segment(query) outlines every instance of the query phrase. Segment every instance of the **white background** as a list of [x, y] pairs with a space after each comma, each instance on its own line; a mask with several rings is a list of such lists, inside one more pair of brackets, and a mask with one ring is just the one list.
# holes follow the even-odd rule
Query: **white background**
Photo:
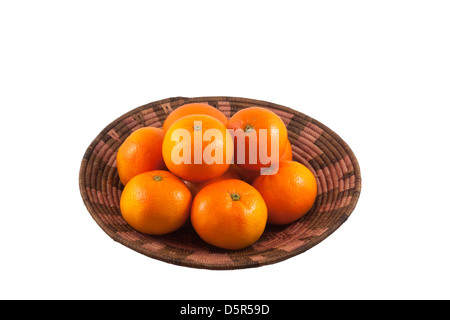
[[[450, 3], [445, 1], [192, 1], [0, 1], [0, 93], [1, 120], [0, 249], [0, 299], [450, 299], [450, 274], [449, 146], [450, 70]], [[230, 271], [209, 271], [176, 266], [148, 258], [115, 242], [102, 231], [91, 217], [83, 204], [78, 187], [78, 174], [83, 154], [96, 135], [109, 123], [131, 109], [153, 101], [175, 96], [213, 96], [218, 95], [244, 97], [269, 101], [296, 109], [329, 126], [349, 144], [360, 162], [363, 183], [360, 201], [348, 221], [325, 241], [305, 253], [280, 263], [253, 269]]]

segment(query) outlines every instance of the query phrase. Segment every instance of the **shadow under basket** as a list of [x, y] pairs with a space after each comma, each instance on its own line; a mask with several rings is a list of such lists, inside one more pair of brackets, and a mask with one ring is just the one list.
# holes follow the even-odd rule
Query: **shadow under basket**
[[[192, 98], [176, 97], [153, 102], [134, 109], [120, 117], [104, 128], [88, 147], [83, 158], [79, 174], [79, 185], [82, 198], [87, 209], [102, 230], [114, 240], [146, 256], [173, 264], [189, 267], [222, 270], [249, 268], [276, 263], [295, 256], [315, 246], [330, 235], [347, 220], [357, 204], [361, 189], [360, 169], [357, 160], [349, 146], [335, 133], [324, 125], [308, 116], [284, 106], [258, 100], [230, 97], [200, 97]], [[285, 122], [292, 147], [294, 160], [306, 165], [316, 177], [318, 188], [317, 199], [312, 209], [302, 218], [292, 223], [282, 226], [267, 225], [266, 229], [258, 241], [245, 249], [234, 251], [219, 249], [204, 242], [195, 232], [190, 223], [170, 234], [159, 236], [142, 234], [128, 225], [122, 217], [119, 204], [123, 186], [120, 181], [116, 167], [117, 150], [125, 139], [136, 129], [146, 126], [162, 127], [164, 120], [171, 111], [184, 104], [195, 102], [207, 103], [223, 112], [229, 118], [239, 110], [250, 107], [262, 107], [273, 111]]]

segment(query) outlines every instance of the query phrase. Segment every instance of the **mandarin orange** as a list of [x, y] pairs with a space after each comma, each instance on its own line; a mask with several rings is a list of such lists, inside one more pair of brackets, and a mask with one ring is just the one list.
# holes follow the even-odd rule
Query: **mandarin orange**
[[154, 170], [164, 169], [165, 165], [162, 155], [162, 145], [164, 137], [164, 132], [162, 129], [154, 127], [143, 127], [145, 128], [140, 128], [130, 134], [119, 147], [116, 159], [117, 159], [117, 168], [120, 179], [123, 185], [126, 185], [131, 178], [141, 173]]
[[210, 116], [206, 115], [195, 114], [186, 116], [178, 120], [172, 124], [166, 133], [163, 143], [163, 156], [165, 164], [170, 171], [182, 179], [196, 182], [210, 180], [219, 177], [227, 171], [230, 165], [233, 154], [233, 142], [230, 134], [224, 125], [218, 120]]
[[[285, 125], [279, 116], [272, 111], [261, 107], [251, 107], [240, 110], [231, 117], [228, 123], [227, 128], [233, 131], [235, 147], [234, 163], [243, 168], [249, 170], [258, 170], [263, 167], [269, 167], [272, 163], [269, 161], [279, 161], [285, 150], [287, 142], [287, 130]], [[266, 140], [262, 139], [265, 133]], [[263, 157], [269, 157], [267, 160]], [[245, 154], [241, 153], [245, 150]]]
[[305, 166], [295, 161], [280, 161], [277, 174], [271, 175], [261, 175], [255, 179], [252, 185], [260, 192], [268, 208], [268, 223], [280, 225], [290, 223], [304, 216], [312, 207], [315, 201], [317, 194], [317, 184], [316, 179], [312, 172]]
[[267, 220], [267, 208], [263, 199], [260, 194], [255, 188], [243, 181], [233, 179], [229, 179], [210, 184], [202, 189], [194, 198], [191, 211], [191, 223], [198, 235], [206, 242], [220, 248], [232, 250], [237, 250], [245, 248], [251, 245], [258, 240], [264, 231]]
[[120, 202], [120, 207], [122, 215], [125, 220], [130, 226], [139, 231], [146, 234], [158, 235], [165, 234], [172, 232], [184, 225], [189, 218], [192, 196], [189, 190], [183, 182], [170, 172], [163, 170], [156, 170], [137, 175], [130, 180], [122, 191]]

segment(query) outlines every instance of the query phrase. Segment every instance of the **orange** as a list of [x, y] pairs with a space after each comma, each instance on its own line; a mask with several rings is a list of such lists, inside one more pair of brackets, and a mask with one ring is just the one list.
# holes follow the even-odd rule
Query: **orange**
[[125, 187], [122, 193], [120, 201], [120, 209], [123, 217], [128, 224], [135, 229], [143, 233], [155, 235], [167, 234], [176, 230], [182, 226], [189, 218], [192, 196], [189, 190], [182, 181], [170, 172], [162, 170], [156, 170], [140, 174], [131, 179]]
[[[242, 180], [250, 184], [252, 184], [255, 179], [260, 175], [260, 170], [248, 170], [241, 167], [235, 164], [232, 164], [231, 167], [235, 170], [236, 170]], [[287, 144], [284, 152], [280, 160], [280, 161], [287, 160], [291, 161], [293, 159], [292, 156], [292, 149], [291, 144], [289, 140], [287, 140]]]
[[294, 161], [280, 161], [279, 168], [277, 173], [273, 175], [261, 175], [255, 179], [252, 185], [260, 192], [268, 208], [268, 223], [281, 225], [290, 223], [304, 216], [312, 207], [315, 201], [317, 194], [317, 185], [315, 177], [311, 171], [306, 166]]
[[120, 179], [123, 185], [126, 185], [131, 178], [141, 173], [153, 170], [163, 169], [165, 167], [162, 155], [162, 145], [164, 137], [164, 132], [162, 129], [153, 127], [143, 127], [145, 128], [140, 128], [130, 134], [118, 149], [117, 158], [117, 168]]
[[280, 161], [286, 160], [287, 161], [291, 161], [293, 160], [292, 147], [292, 146], [289, 140], [287, 140], [287, 142], [285, 150], [283, 153], [283, 154], [280, 159]]
[[[274, 160], [278, 162], [285, 150], [287, 142], [287, 129], [280, 117], [270, 110], [260, 107], [250, 107], [239, 111], [232, 116], [227, 125], [228, 129], [234, 130], [235, 154], [234, 160], [237, 165], [248, 170], [258, 170], [263, 167], [268, 167], [272, 164], [267, 161], [260, 155], [271, 157], [275, 150], [272, 150], [272, 144], [278, 147], [278, 157]], [[239, 146], [245, 141], [245, 155], [243, 163], [238, 157], [242, 157]], [[261, 138], [264, 129], [266, 131], [267, 143], [262, 143]], [[256, 137], [253, 140], [257, 143], [254, 149], [253, 145], [248, 137], [253, 135]]]
[[258, 240], [262, 234], [265, 228], [267, 220], [267, 208], [259, 192], [252, 186], [240, 180], [230, 179], [210, 184], [199, 191], [193, 201], [191, 212], [191, 222], [198, 235], [206, 242], [210, 244], [224, 249], [235, 250], [242, 249], [249, 246]]
[[170, 171], [182, 179], [196, 182], [210, 180], [219, 177], [227, 171], [230, 165], [233, 154], [233, 142], [230, 134], [223, 123], [211, 116], [197, 114], [183, 117], [172, 124], [166, 133], [163, 143], [163, 156], [165, 164]]
[[239, 175], [241, 180], [242, 180], [250, 184], [260, 175], [260, 171], [258, 170], [248, 170], [241, 167], [235, 164], [232, 164], [231, 166]]
[[194, 197], [202, 188], [203, 188], [208, 185], [215, 182], [224, 180], [229, 179], [240, 179], [240, 176], [232, 166], [230, 166], [228, 170], [222, 175], [216, 178], [202, 182], [200, 182], [184, 181], [186, 185], [190, 190]]
[[205, 103], [190, 103], [179, 107], [170, 113], [166, 119], [163, 124], [163, 130], [167, 131], [172, 124], [179, 119], [185, 116], [195, 114], [203, 114], [211, 116], [217, 119], [226, 125], [228, 121], [227, 117], [219, 110]]

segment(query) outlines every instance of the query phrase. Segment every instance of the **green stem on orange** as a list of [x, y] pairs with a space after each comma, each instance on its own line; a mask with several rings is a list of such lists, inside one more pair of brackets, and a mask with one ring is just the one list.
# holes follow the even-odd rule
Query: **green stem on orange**
[[247, 125], [244, 127], [244, 132], [250, 132], [254, 130], [254, 127], [249, 124], [245, 124]]
[[231, 193], [230, 195], [232, 200], [235, 201], [239, 201], [240, 199], [240, 195], [236, 193]]

